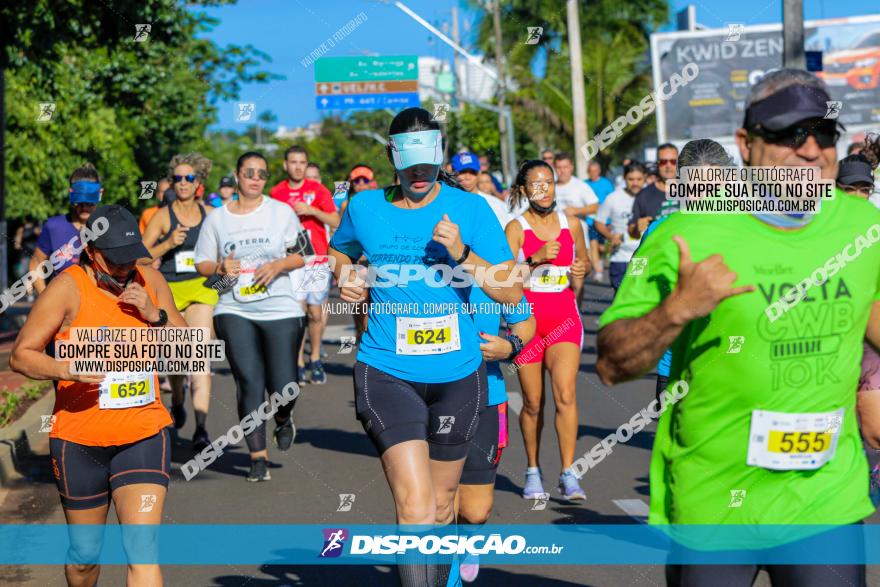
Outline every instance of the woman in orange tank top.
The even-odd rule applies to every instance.
[[[138,259],[150,256],[141,240],[136,219],[128,210],[116,205],[98,207],[86,223],[85,239],[89,241],[77,265],[71,266],[53,281],[38,299],[16,341],[10,360],[11,369],[33,379],[57,381],[50,441],[52,466],[68,525],[105,524],[111,498],[121,524],[160,524],[170,473],[170,447],[167,428],[172,420],[159,399],[157,376],[149,373],[111,373],[104,375],[72,374],[69,362],[57,360],[46,352],[47,345],[70,337],[70,328],[186,326],[160,273],[149,266],[135,266]],[[101,569],[96,563],[102,541],[91,532],[87,540],[71,528],[71,545],[64,571],[69,585],[94,585]],[[158,564],[129,564],[127,585],[161,585],[162,579]],[[133,384],[141,392],[136,397],[118,393],[120,382]]]

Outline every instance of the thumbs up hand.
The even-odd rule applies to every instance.
[[[452,222],[447,214],[444,214],[442,220],[434,226],[432,239],[435,241],[444,245],[453,260],[460,258],[464,252],[465,246],[461,239],[458,225]]]

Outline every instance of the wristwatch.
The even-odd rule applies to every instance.
[[[162,327],[166,325],[168,321],[168,316],[167,312],[163,309],[159,309],[159,319],[155,322],[149,322],[150,327]]]
[[[462,263],[466,260],[469,255],[471,250],[469,246],[469,245],[465,244],[463,252],[461,258],[454,260],[457,265]]]
[[[512,360],[524,349],[524,344],[522,340],[515,334],[509,333],[506,338],[511,345],[513,349],[511,353],[507,358],[508,362]]]

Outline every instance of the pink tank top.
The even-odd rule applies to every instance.
[[[555,240],[560,243],[560,250],[556,258],[549,262],[551,264],[563,267],[569,266],[573,263],[575,252],[575,247],[573,238],[568,227],[567,217],[561,212],[557,212],[558,217],[561,230]],[[520,261],[524,262],[526,258],[531,256],[535,253],[547,242],[538,238],[524,216],[519,216],[517,219],[521,225],[524,232],[524,241],[519,256]]]

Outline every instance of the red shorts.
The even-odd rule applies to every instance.
[[[514,361],[518,365],[529,364],[542,362],[545,349],[553,345],[563,343],[573,343],[581,350],[583,343],[583,327],[573,290],[567,289],[557,293],[533,292],[525,290],[525,296],[532,309],[536,322],[536,334]]]

